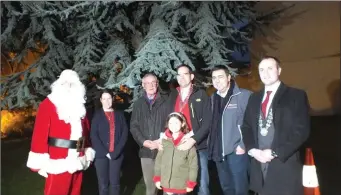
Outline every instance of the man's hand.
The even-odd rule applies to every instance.
[[[161,139],[157,139],[159,140],[154,140],[153,143],[158,147],[155,149],[162,150],[163,150],[162,142]]]
[[[156,182],[155,185],[157,188],[161,190],[162,188],[161,187],[161,183],[160,182]]]
[[[153,141],[149,140],[145,140],[143,144],[143,146],[150,149],[151,150],[157,149],[157,146]]]
[[[196,142],[193,138],[183,138],[181,141],[180,145],[178,147],[179,150],[188,150],[193,147]]]
[[[252,149],[251,154],[256,160],[262,163],[266,163],[270,161],[269,159],[262,155],[263,153],[263,151],[258,149]]]
[[[239,155],[245,154],[245,150],[243,149],[238,145],[236,149],[236,154]]]
[[[268,162],[269,162],[273,159],[275,158],[272,156],[272,150],[270,149],[264,149],[266,150],[262,150],[261,154],[267,161]]]

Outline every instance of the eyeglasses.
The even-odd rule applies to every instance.
[[[144,82],[143,84],[146,86],[156,86],[157,85],[157,81],[152,81],[154,82]]]

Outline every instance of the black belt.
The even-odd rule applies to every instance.
[[[56,147],[65,148],[73,149],[77,149],[78,152],[83,151],[84,151],[85,144],[85,140],[84,137],[82,137],[77,140],[70,140],[57,138],[49,137],[48,140],[48,145]]]

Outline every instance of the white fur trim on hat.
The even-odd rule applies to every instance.
[[[75,83],[80,81],[79,76],[76,72],[70,69],[67,69],[63,71],[62,72],[59,77],[58,80],[65,82]]]

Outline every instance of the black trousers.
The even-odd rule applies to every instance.
[[[109,195],[109,191],[110,191],[110,195],[120,195],[120,175],[121,167],[123,160],[123,155],[121,155],[118,159],[114,160],[110,160],[107,158],[101,158],[95,159],[94,165],[95,165],[98,181],[98,183],[99,195]]]

